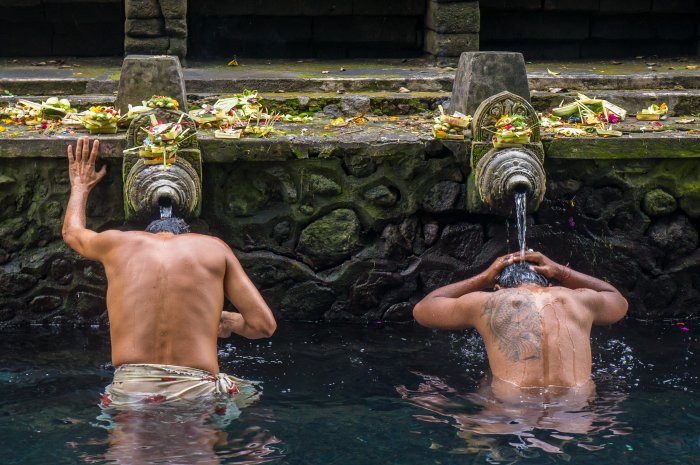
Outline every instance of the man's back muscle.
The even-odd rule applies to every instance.
[[[109,284],[107,297],[113,348],[113,364],[118,365],[126,363],[157,363],[186,366],[218,372],[216,353],[216,336],[224,299],[224,280],[226,265],[224,245],[214,238],[195,234],[180,235],[128,232],[119,234],[118,241],[102,258]]]
[[[476,324],[477,329],[484,339],[492,371],[497,378],[522,387],[553,386],[571,387],[588,382],[591,369],[589,336],[593,318],[577,297],[575,291],[563,288],[542,288],[534,290],[530,286],[494,291],[486,301]]]

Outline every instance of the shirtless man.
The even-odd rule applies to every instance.
[[[270,337],[276,329],[276,322],[269,308],[244,271],[231,249],[222,241],[213,237],[190,233],[185,222],[176,218],[154,221],[147,230],[152,232],[110,230],[99,233],[86,228],[86,205],[90,191],[106,175],[106,167],[95,172],[95,163],[99,150],[99,142],[95,140],[90,151],[90,140],[86,137],[78,140],[75,150],[69,144],[68,154],[71,191],[63,227],[63,237],[66,243],[80,255],[103,264],[108,282],[107,303],[112,345],[112,362],[116,369],[114,379],[102,399],[104,405],[125,405],[141,402],[162,402],[186,399],[218,398],[233,395],[239,391],[235,379],[219,372],[217,353],[217,336],[228,337],[232,333],[251,339]],[[240,313],[222,311],[226,296]]]
[[[437,289],[429,294],[415,306],[413,313],[416,320],[423,326],[440,329],[457,330],[475,327],[484,341],[493,378],[492,383],[493,393],[500,398],[521,398],[526,392],[536,394],[544,389],[550,392],[579,391],[581,397],[589,396],[594,388],[591,379],[591,351],[589,338],[592,325],[608,325],[619,321],[627,312],[627,301],[614,287],[605,282],[558,264],[538,252],[528,252],[522,257],[517,253],[498,258],[486,271],[472,278]],[[547,280],[556,280],[560,285],[551,287]]]

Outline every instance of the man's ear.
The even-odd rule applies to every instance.
[[[495,284],[494,287],[495,290],[501,290],[502,288],[499,284]]]

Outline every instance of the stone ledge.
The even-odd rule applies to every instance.
[[[340,158],[348,154],[359,154],[375,158],[398,156],[435,157],[453,156],[466,163],[471,149],[469,141],[446,141],[434,140],[427,132],[417,135],[407,132],[381,136],[352,133],[328,137],[294,135],[280,135],[265,139],[246,139],[236,140],[216,139],[211,132],[201,132],[199,137],[204,163],[228,163],[241,160],[252,161],[274,161],[328,158]],[[592,160],[671,159],[700,158],[700,134],[677,131],[635,133],[616,138],[604,138],[592,137],[543,139],[546,159]],[[73,143],[84,134],[46,136],[37,135],[0,138],[0,159],[11,158],[64,158],[67,143]],[[125,142],[123,134],[97,136],[102,144],[102,158],[109,159],[121,158]]]

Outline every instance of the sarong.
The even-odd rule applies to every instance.
[[[151,407],[161,406],[180,410],[181,407],[190,412],[200,411],[212,413],[216,423],[227,424],[240,415],[240,409],[255,402],[260,395],[253,382],[244,380],[222,373],[215,375],[207,371],[181,366],[153,364],[124,364],[116,369],[112,383],[106,387],[100,399],[100,406],[108,416],[101,419],[109,418],[112,413],[139,410]]]

